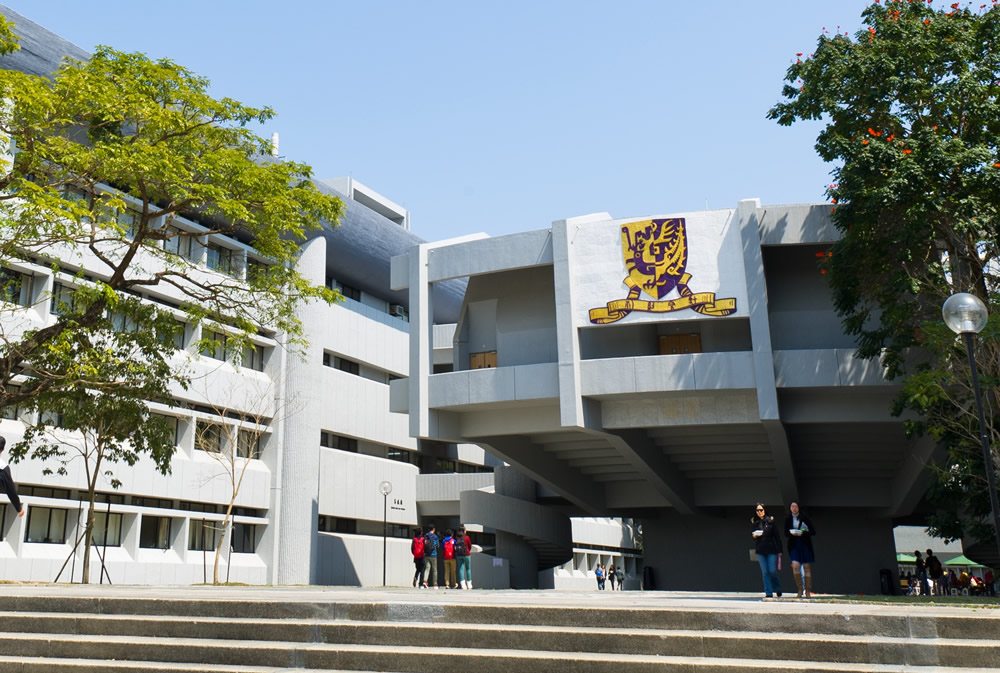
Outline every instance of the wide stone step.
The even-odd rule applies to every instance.
[[[762,604],[753,610],[731,611],[696,609],[660,609],[602,606],[598,609],[588,608],[470,604],[313,601],[173,599],[131,598],[124,597],[94,598],[47,596],[12,596],[4,599],[3,607],[6,611],[79,614],[94,613],[105,615],[154,615],[186,617],[217,617],[247,620],[262,619],[375,621],[548,626],[581,626],[618,631],[647,628],[710,631],[754,631],[774,633],[807,633],[915,638],[965,638],[972,634],[979,638],[1000,640],[1000,620],[993,611],[969,611],[961,614],[931,614],[905,609],[886,609],[878,613],[858,614],[846,606],[841,612],[827,606],[798,603],[794,612],[770,608],[770,604]]]
[[[1000,667],[1000,641],[983,639],[902,638],[894,637],[797,633],[741,632],[648,629],[630,629],[627,635],[615,631],[596,638],[594,628],[424,623],[287,620],[237,620],[229,618],[203,618],[0,613],[0,621],[10,636],[17,633],[54,637],[59,635],[137,637],[155,638],[152,642],[167,644],[167,639],[249,641],[257,648],[268,642],[379,645],[402,648],[429,647],[464,649],[473,643],[479,649],[499,649],[674,656],[688,655],[709,657],[894,664]]]
[[[480,673],[492,670],[604,671],[607,661],[628,662],[628,670],[660,670],[655,665],[668,665],[670,671],[681,661],[702,660],[718,665],[728,660],[732,666],[744,669],[752,660],[754,667],[801,665],[810,670],[825,670],[835,664],[981,668],[1000,667],[1000,645],[992,641],[945,641],[937,639],[917,642],[889,639],[842,638],[835,641],[814,637],[754,633],[736,634],[656,633],[607,634],[579,629],[572,642],[591,641],[585,650],[561,649],[555,644],[570,645],[565,632],[544,628],[521,628],[497,641],[497,631],[467,627],[447,629],[450,643],[426,646],[436,627],[386,625],[378,629],[370,625],[338,625],[333,634],[344,638],[345,642],[308,643],[304,642],[102,635],[11,633],[0,634],[0,653],[25,657],[96,659],[288,668],[363,670],[391,670],[434,673],[459,661]],[[637,647],[611,647],[612,642],[632,643],[640,641]],[[552,668],[555,662],[575,662],[576,669],[570,667]],[[502,661],[515,668],[493,669],[494,661]]]
[[[77,657],[71,658],[0,656],[0,664],[5,673],[38,673],[42,671],[93,673],[108,671],[115,673],[205,673],[212,672],[235,673],[277,673],[286,671],[321,670],[358,673],[374,671],[395,671],[399,673],[439,673],[446,670],[461,670],[474,666],[477,673],[619,673],[625,671],[640,673],[764,673],[771,671],[813,673],[922,673],[995,673],[996,669],[938,666],[926,668],[909,665],[833,663],[794,661],[769,661],[686,656],[613,655],[592,653],[563,654],[543,652],[503,650],[473,650],[459,651],[437,648],[416,648],[404,653],[388,653],[382,648],[343,645],[338,651],[329,651],[321,645],[304,648],[305,661],[301,667],[272,667],[246,664],[232,665],[213,663],[178,663],[96,660]],[[405,668],[385,668],[384,663],[403,656],[408,658]]]
[[[279,668],[259,666],[233,666],[214,664],[207,665],[195,664],[180,664],[160,662],[140,662],[81,659],[74,658],[20,657],[0,656],[0,669],[5,673],[46,673],[50,672],[71,673],[252,673],[286,673],[305,670],[300,668]],[[375,673],[363,671],[350,671],[350,673]],[[347,672],[330,670],[330,673],[347,673]]]

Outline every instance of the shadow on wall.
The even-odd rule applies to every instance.
[[[321,585],[337,585],[360,586],[361,582],[360,575],[352,562],[343,539],[334,535],[319,533],[318,538],[318,564],[317,583]]]

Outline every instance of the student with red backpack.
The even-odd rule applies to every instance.
[[[455,543],[452,529],[447,529],[445,538],[443,544],[443,555],[445,571],[445,587],[450,589],[457,588],[456,574]]]
[[[424,537],[424,543],[425,563],[428,571],[426,580],[423,585],[425,589],[432,585],[434,589],[438,589],[438,551],[440,548],[440,541],[436,533],[436,527],[433,523],[429,525],[428,530]]]
[[[464,526],[460,526],[455,537],[454,548],[455,557],[457,562],[457,573],[459,585],[462,589],[472,589],[471,576],[471,565],[470,561],[471,549],[471,541]]]
[[[418,526],[415,530],[413,539],[411,542],[411,552],[415,567],[415,573],[413,579],[413,587],[426,587],[423,578],[426,566],[425,559],[425,542],[422,528]]]

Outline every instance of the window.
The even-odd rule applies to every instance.
[[[180,509],[190,511],[214,513],[218,513],[220,509],[220,506],[210,503],[186,502],[182,502],[180,505]]]
[[[219,453],[222,451],[223,434],[223,429],[221,425],[198,420],[196,425],[195,448],[206,452]]]
[[[319,531],[354,534],[357,534],[357,520],[324,515],[319,516]]]
[[[186,324],[177,320],[173,330],[168,332],[162,332],[157,335],[158,340],[165,345],[172,345],[175,350],[184,350],[185,344]]]
[[[74,301],[75,288],[63,284],[55,281],[50,300],[50,314],[61,316],[76,309]]]
[[[141,521],[139,541],[140,548],[153,549],[169,549],[171,521],[169,517],[165,517],[152,515],[143,515]]]
[[[122,514],[112,512],[110,515],[106,512],[95,512],[94,525],[92,535],[93,543],[99,546],[109,546],[116,547],[121,546],[121,538]]]
[[[229,275],[233,274],[234,267],[233,252],[232,250],[210,242],[207,246],[206,264],[209,268]]]
[[[137,506],[158,508],[165,509],[169,509],[173,508],[173,501],[171,500],[132,496],[132,504]]]
[[[241,366],[257,371],[264,371],[264,347],[259,345],[251,344],[244,349],[242,356]]]
[[[0,407],[0,418],[11,420],[17,420],[19,417],[19,409],[18,405],[7,405],[9,406]],[[19,387],[15,386],[7,386],[7,392],[13,394],[19,391]]]
[[[387,448],[386,457],[391,460],[406,463],[413,463],[415,457],[414,452],[390,447]]]
[[[28,306],[31,302],[31,286],[32,276],[8,269],[0,268],[0,301],[23,306]]]
[[[256,525],[239,523],[234,523],[232,527],[231,540],[231,548],[234,553],[254,553],[256,544]]]
[[[33,506],[28,509],[28,521],[25,542],[38,543],[63,544],[66,540],[66,518],[67,510]]]
[[[153,413],[150,416],[160,422],[164,423],[168,428],[172,430],[175,446],[179,441],[179,422],[177,417]]]
[[[39,421],[44,425],[52,427],[64,427],[64,416],[62,412],[47,410],[41,410],[39,413]]]
[[[351,360],[334,355],[328,352],[324,352],[323,359],[323,365],[330,367],[355,375],[359,375],[359,363]]]
[[[136,237],[141,219],[141,214],[133,210],[127,209],[115,211],[111,214],[116,220],[118,225],[122,230],[123,234],[127,239],[132,240]]]
[[[20,495],[29,495],[37,497],[64,499],[69,499],[69,490],[46,487],[30,486],[24,486],[18,488]]]
[[[170,226],[166,229],[168,238],[164,240],[163,245],[165,251],[179,256],[187,260],[192,260],[192,237],[185,231],[173,226]]]
[[[358,440],[338,435],[325,431],[321,431],[321,447],[337,449],[357,453],[358,451]]]
[[[189,523],[189,530],[188,549],[194,551],[214,551],[216,547],[217,528],[221,527],[221,522],[214,522],[192,519]]]
[[[361,300],[361,290],[341,282],[337,282],[336,287],[345,298],[360,302]]]
[[[134,318],[119,312],[109,312],[108,316],[110,321],[112,330],[121,333],[134,333],[138,331],[139,327]]]
[[[238,431],[237,444],[237,450],[240,457],[252,459],[260,459],[260,434],[254,431],[241,429]]]
[[[224,333],[208,330],[203,330],[203,343],[200,348],[201,354],[215,359],[224,361],[227,359],[226,336]]]

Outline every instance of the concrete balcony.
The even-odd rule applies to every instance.
[[[777,388],[810,388],[891,385],[885,378],[882,366],[878,361],[860,359],[855,356],[856,349],[810,349],[808,350],[774,350],[775,380]]]
[[[557,363],[536,364],[471,370],[437,374],[429,376],[429,408],[461,407],[475,405],[559,398]]]
[[[755,388],[752,353],[748,351],[733,352],[699,353],[684,355],[667,355],[588,360],[580,362],[582,395],[587,396],[606,396],[611,395],[661,393],[666,391],[742,390]]]

